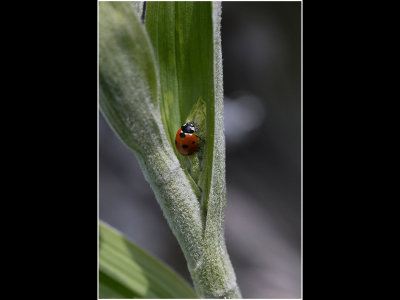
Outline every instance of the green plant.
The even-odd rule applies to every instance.
[[[197,298],[193,290],[181,277],[160,261],[141,249],[136,245],[128,240],[120,233],[103,222],[100,222],[99,233],[99,258],[100,262],[99,279],[99,294],[100,298],[186,298]]]
[[[145,177],[153,190],[166,218],[184,253],[197,295],[208,298],[240,298],[240,293],[224,241],[224,217],[226,201],[225,174],[225,146],[223,114],[222,64],[220,30],[221,4],[216,2],[147,2],[145,24],[140,23],[143,7],[141,3],[111,2],[99,2],[99,69],[100,109],[114,131],[133,152],[138,160]],[[177,129],[188,120],[194,120],[198,125],[203,143],[199,152],[189,157],[180,156],[173,145]],[[103,263],[100,258],[100,272]]]

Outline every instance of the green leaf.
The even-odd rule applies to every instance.
[[[128,3],[108,2],[99,2],[99,96],[100,109],[114,130],[124,143],[138,155],[142,155],[163,144],[162,134],[163,130],[158,113],[158,96],[159,86],[153,53],[146,33],[136,14],[135,8]]]
[[[204,118],[195,121],[200,129],[199,134],[203,141],[199,152],[193,155],[198,157],[200,169],[196,174],[192,174],[190,166],[193,157],[182,157],[175,149],[175,152],[187,174],[192,176],[202,194],[200,200],[203,204],[203,213],[206,214],[208,198],[210,192],[211,174],[213,166],[213,155],[215,131],[214,59],[213,55],[214,51],[212,8],[212,2],[183,2],[148,2],[146,10],[146,27],[153,46],[156,60],[159,70],[161,91],[160,98],[162,119],[170,142],[173,146],[177,130],[191,117],[194,108],[200,99],[204,103],[205,111]]]
[[[201,97],[209,104],[208,108],[211,116],[214,101],[213,86],[213,49],[211,7],[211,2],[148,2],[146,10],[146,27],[150,37],[159,69],[161,88],[161,107],[163,122],[168,130],[171,143],[173,143],[177,129],[183,124],[196,102]]]
[[[127,239],[120,233],[101,221],[99,227],[99,298],[197,298],[192,288],[175,272],[163,263]]]

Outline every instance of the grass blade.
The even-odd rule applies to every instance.
[[[210,190],[210,182],[213,163],[214,135],[215,98],[214,91],[213,27],[212,16],[212,2],[148,2],[146,13],[146,27],[153,46],[156,60],[159,70],[161,91],[160,98],[162,119],[170,142],[173,146],[176,132],[186,120],[201,97],[205,103],[205,113],[206,119],[200,123],[199,120],[195,120],[200,128],[200,135],[203,141],[201,151],[198,155],[202,169],[200,176],[196,183],[202,192],[202,201],[205,214],[207,207],[207,201]],[[175,151],[183,169],[187,170],[187,160],[192,159],[182,157]]]
[[[99,233],[99,288],[99,298],[196,298],[194,291],[179,275],[163,263],[128,240],[120,233],[103,222],[100,222]]]

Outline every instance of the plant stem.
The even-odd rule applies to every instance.
[[[201,298],[241,298],[240,293],[222,234],[217,230],[205,231],[205,225],[201,215],[200,203],[192,190],[191,186],[174,153],[163,150],[149,153],[144,157],[137,155],[146,179],[150,184],[153,191],[168,223],[179,243],[187,261],[196,292]],[[214,224],[215,227],[221,224]]]

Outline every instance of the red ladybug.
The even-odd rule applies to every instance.
[[[190,155],[191,155],[197,151],[198,147],[198,137],[194,133],[196,130],[193,122],[191,121],[181,126],[176,135],[175,141],[175,145],[179,153],[185,156]]]

